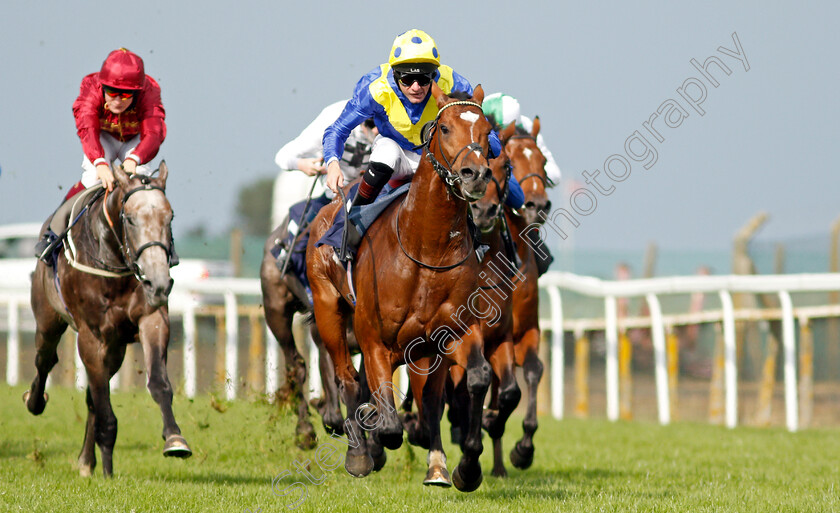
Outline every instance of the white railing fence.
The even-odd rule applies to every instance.
[[[737,403],[738,381],[736,355],[735,322],[744,320],[778,319],[782,321],[786,426],[791,432],[799,429],[796,363],[795,318],[804,323],[813,318],[840,317],[840,305],[794,307],[790,293],[840,291],[840,274],[813,274],[746,276],[690,276],[614,281],[609,281],[562,272],[549,272],[540,279],[540,287],[548,293],[550,318],[541,319],[541,325],[551,333],[551,363],[549,371],[552,415],[560,420],[564,412],[564,356],[563,338],[564,332],[604,331],[606,342],[606,413],[609,420],[619,419],[619,330],[635,327],[650,328],[653,342],[658,419],[662,425],[671,422],[665,335],[675,326],[714,322],[721,323],[724,342],[725,424],[730,427],[737,426]],[[237,396],[239,344],[238,304],[242,300],[259,301],[261,294],[259,279],[223,278],[176,284],[170,304],[170,316],[183,318],[183,373],[185,394],[192,398],[197,392],[197,346],[196,311],[204,300],[221,298],[224,303],[225,327],[225,389],[228,400]],[[6,383],[18,385],[20,364],[20,332],[34,330],[32,324],[22,323],[20,313],[29,309],[28,290],[0,286],[0,307],[6,307]],[[660,302],[662,296],[696,293],[718,294],[722,308],[693,313],[663,314]],[[604,317],[568,319],[564,317],[563,291],[601,299],[604,303]],[[279,348],[272,334],[266,328],[265,361],[265,392],[270,395],[278,389]],[[781,309],[734,309],[732,293],[752,293],[777,294]],[[618,298],[644,298],[650,309],[650,317],[618,318]],[[318,373],[317,350],[310,348],[310,372],[311,392],[318,396]],[[76,361],[76,386],[84,388],[86,375],[77,356]],[[118,374],[111,384],[112,388],[119,387]]]

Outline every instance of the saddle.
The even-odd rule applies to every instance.
[[[48,227],[43,237],[36,246],[34,255],[49,265],[54,267],[57,254],[63,247],[63,242],[73,225],[80,219],[82,215],[95,200],[104,194],[105,189],[100,185],[96,185],[72,196],[64,201],[53,214],[48,223]]]

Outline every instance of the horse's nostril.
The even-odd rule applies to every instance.
[[[551,209],[551,201],[546,201],[545,205],[542,210],[546,211],[550,211]]]
[[[496,204],[492,204],[488,209],[487,211],[487,215],[491,217],[495,216],[497,214],[498,208]]]
[[[466,167],[462,169],[460,173],[462,177],[462,178],[467,179],[472,178],[474,174],[474,171],[470,168]]]
[[[527,209],[535,209],[536,207],[535,203],[533,201],[529,201],[525,203],[524,206]]]
[[[489,168],[484,168],[484,170],[482,174],[482,179],[489,181],[491,179],[492,173],[491,169]]]

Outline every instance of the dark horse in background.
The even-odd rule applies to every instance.
[[[342,205],[338,200],[323,208],[312,224],[312,234],[307,252],[307,269],[313,295],[315,316],[319,333],[332,358],[342,398],[347,407],[346,431],[353,441],[349,444],[344,466],[351,475],[363,477],[383,462],[382,446],[394,450],[402,445],[403,429],[394,404],[392,374],[401,365],[428,356],[447,361],[433,370],[423,392],[431,410],[429,417],[431,447],[425,484],[450,486],[440,435],[440,427],[445,379],[452,362],[466,369],[470,422],[462,447],[463,455],[450,480],[460,491],[474,491],[483,479],[478,458],[482,451],[481,420],[484,399],[491,380],[491,369],[484,356],[481,331],[475,315],[464,307],[475,288],[479,268],[467,219],[469,203],[483,196],[491,175],[488,163],[490,125],[480,108],[484,93],[478,85],[470,99],[461,101],[450,99],[432,82],[432,94],[440,109],[407,195],[391,204],[365,233],[355,259],[351,262],[355,298],[348,283],[348,273],[337,259],[333,247],[314,245],[329,227]],[[350,316],[364,357],[364,369],[369,387],[365,387],[351,361],[344,328]],[[374,412],[367,414],[371,404],[362,404],[369,390],[376,401]],[[371,430],[368,441],[361,426]]]
[[[172,390],[166,368],[170,324],[168,310],[168,297],[172,284],[169,272],[172,240],[171,231],[172,209],[165,195],[168,167],[161,162],[158,178],[137,175],[129,176],[119,169],[113,169],[118,186],[110,193],[98,194],[69,232],[54,267],[39,260],[32,279],[31,304],[36,322],[36,376],[24,398],[28,410],[35,415],[41,414],[46,406],[45,383],[49,372],[58,361],[57,344],[68,325],[78,332],[78,351],[87,372],[88,384],[86,395],[88,413],[83,446],[77,462],[81,476],[90,476],[96,464],[94,444],[99,446],[105,477],[113,474],[113,451],[117,436],[117,420],[111,407],[109,381],[122,365],[127,344],[140,341],[144,353],[148,390],[161,408],[165,456],[189,457],[191,452],[176,423],[172,409]],[[79,209],[74,208],[71,218],[75,218]]]
[[[292,329],[294,314],[312,312],[302,283],[290,270],[283,274],[277,264],[283,261],[277,259],[272,252],[276,245],[287,238],[289,216],[270,235],[264,247],[260,278],[266,323],[283,351],[285,363],[285,384],[278,394],[295,407],[298,418],[296,429],[296,444],[302,449],[313,449],[316,444],[316,434],[309,417],[309,412],[303,389],[307,378],[307,364],[295,345]],[[321,340],[316,328],[313,323],[309,328],[315,344],[319,352],[319,365],[323,397],[316,405],[322,417],[325,430],[329,433],[343,434],[343,417],[340,409],[339,398],[332,362]],[[353,330],[348,330],[348,339],[354,344]],[[300,230],[309,230],[308,226]]]

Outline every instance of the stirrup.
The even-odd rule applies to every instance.
[[[35,256],[45,263],[50,265],[52,262],[52,254],[57,246],[61,243],[61,239],[50,231],[48,231],[41,240],[38,241],[35,246]]]

